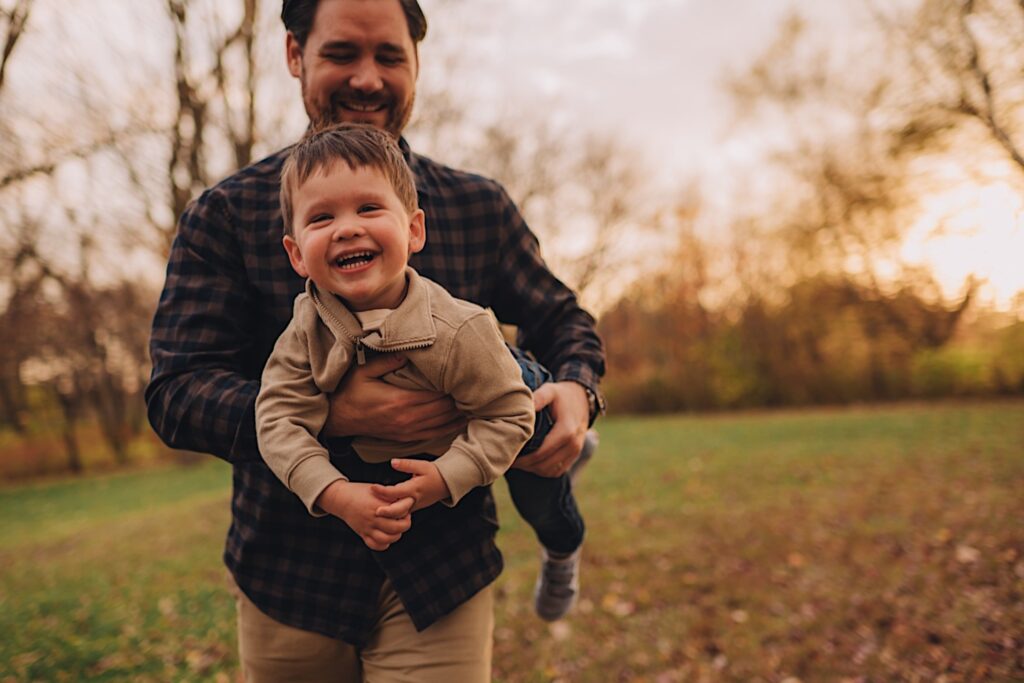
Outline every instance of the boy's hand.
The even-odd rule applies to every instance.
[[[535,410],[539,411],[549,406],[554,423],[546,438],[535,452],[517,459],[512,466],[545,477],[556,477],[566,473],[580,455],[588,426],[589,418],[589,406],[585,390],[580,384],[571,381],[542,384],[534,393]]]
[[[374,357],[362,366],[356,365],[347,373],[330,399],[330,410],[323,431],[326,436],[367,436],[402,441],[427,440],[461,432],[465,424],[465,418],[456,408],[450,396],[434,392],[403,389],[384,382],[381,377],[402,367],[407,361],[402,355],[388,353]]]
[[[411,459],[391,459],[391,465],[395,470],[413,475],[411,479],[396,485],[388,486],[374,484],[372,490],[375,495],[389,502],[396,502],[410,497],[415,501],[412,507],[412,511],[419,510],[450,497],[450,492],[439,470],[433,462]]]
[[[317,498],[316,505],[324,511],[341,519],[353,529],[371,550],[382,551],[399,540],[403,533],[411,527],[411,511],[414,501],[411,497],[385,499],[375,495],[372,489],[375,485],[338,480],[329,485]]]

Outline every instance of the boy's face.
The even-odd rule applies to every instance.
[[[320,289],[332,292],[341,297],[351,310],[360,311],[381,308],[395,308],[401,302],[405,289],[405,269],[410,255],[421,250],[425,243],[424,213],[418,209],[410,215],[381,171],[370,167],[352,169],[342,160],[328,168],[315,171],[293,194],[294,219],[292,235],[284,236],[284,244],[293,267],[301,276],[310,278]]]

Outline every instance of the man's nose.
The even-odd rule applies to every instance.
[[[373,58],[366,58],[359,61],[355,66],[355,70],[350,79],[349,84],[352,89],[364,92],[377,92],[383,88],[383,82],[381,78],[377,63]]]

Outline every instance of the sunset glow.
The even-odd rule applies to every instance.
[[[901,254],[908,262],[931,266],[946,295],[954,296],[964,291],[966,280],[972,276],[980,282],[980,297],[1003,309],[1010,306],[1016,294],[1024,290],[1024,202],[1018,190],[1005,183],[966,187],[954,192],[929,197],[922,201],[923,209],[921,216],[909,232]]]

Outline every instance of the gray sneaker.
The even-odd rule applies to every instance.
[[[567,614],[575,604],[579,593],[579,568],[581,553],[581,548],[566,557],[553,556],[544,548],[541,570],[534,592],[535,610],[540,618],[549,622],[558,620]]]
[[[579,457],[570,467],[568,473],[571,481],[574,485],[580,473],[591,459],[595,452],[599,443],[599,438],[597,432],[592,429],[587,431],[583,445],[581,449]]]

